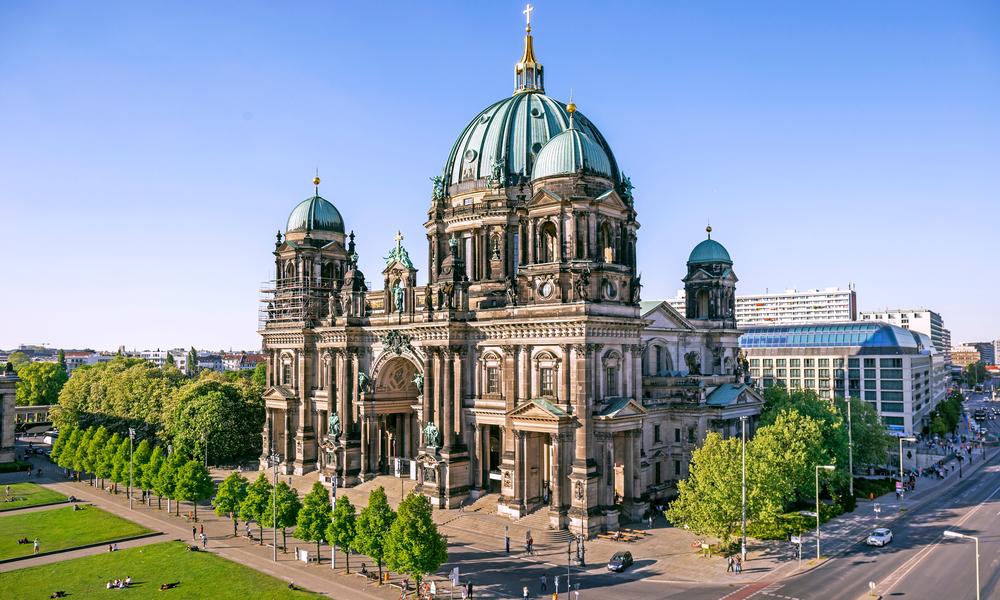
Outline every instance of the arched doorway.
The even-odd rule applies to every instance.
[[[420,392],[414,380],[419,368],[404,355],[389,359],[378,367],[374,375],[374,388],[369,400],[363,404],[362,413],[374,429],[369,440],[370,448],[366,455],[367,471],[407,478],[415,474],[415,468],[411,464],[419,446],[419,425],[415,410]]]

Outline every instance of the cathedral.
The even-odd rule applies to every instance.
[[[576,107],[545,95],[543,66],[534,53],[529,7],[523,54],[515,66],[513,94],[486,107],[465,126],[432,183],[425,223],[428,263],[423,283],[398,233],[379,277],[370,283],[358,268],[359,245],[337,208],[318,193],[295,206],[274,245],[274,279],[264,285],[259,326],[267,361],[262,467],[275,455],[283,473],[316,472],[321,481],[351,486],[379,475],[411,478],[436,507],[453,508],[485,494],[496,494],[498,513],[514,519],[546,510],[550,527],[589,535],[641,517],[652,502],[669,498],[686,474],[691,453],[711,430],[731,437],[752,426],[762,404],[747,375],[735,321],[735,275],[728,251],[709,234],[689,255],[686,274],[687,306],[683,316],[665,302],[640,301],[641,283],[636,267],[637,200],[605,137]]]

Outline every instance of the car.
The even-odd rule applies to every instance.
[[[882,547],[891,542],[893,538],[892,532],[887,528],[876,528],[866,539],[866,544],[870,546],[875,546]]]
[[[622,572],[629,566],[633,564],[633,558],[630,552],[626,551],[619,551],[614,554],[609,561],[607,567],[609,571],[618,572]]]

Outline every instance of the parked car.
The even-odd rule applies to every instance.
[[[866,538],[866,544],[870,546],[875,546],[882,547],[891,542],[893,538],[892,532],[887,528],[877,528]]]
[[[609,571],[618,572],[622,572],[629,566],[633,564],[633,558],[630,552],[626,551],[619,551],[614,554],[609,561],[607,567]]]

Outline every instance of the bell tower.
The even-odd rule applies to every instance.
[[[687,274],[684,279],[686,298],[686,318],[699,321],[700,326],[727,329],[736,329],[735,308],[735,290],[738,279],[732,268],[733,262],[724,246],[711,238],[712,227],[706,227],[707,239],[699,243],[692,251],[687,262]]]

